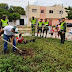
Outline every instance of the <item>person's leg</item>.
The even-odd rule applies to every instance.
[[[37,30],[37,37],[39,32],[39,27]]]
[[[6,52],[7,48],[7,42],[6,43],[4,40],[4,52]],[[4,38],[6,41],[8,41],[8,36],[4,34]]]
[[[40,30],[40,38],[42,34],[42,27]]]
[[[13,45],[16,46],[16,39],[14,37]],[[14,48],[13,46],[13,51],[16,50],[15,46]]]
[[[64,42],[65,40],[65,32],[64,34]]]
[[[34,24],[34,37],[35,35],[35,28],[36,28]]]
[[[33,36],[33,25],[31,25],[32,33]]]
[[[62,35],[62,32],[60,32],[61,40],[61,44],[62,42],[62,37],[63,39]]]
[[[44,37],[44,33],[45,29],[43,29],[43,36],[41,37]]]
[[[47,30],[46,28],[46,38],[47,36],[48,28]]]
[[[50,33],[50,25],[49,27],[49,35]]]

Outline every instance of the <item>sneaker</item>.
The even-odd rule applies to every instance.
[[[5,55],[7,53],[5,49],[4,52]]]
[[[15,52],[16,52],[16,50],[16,49],[12,51]]]

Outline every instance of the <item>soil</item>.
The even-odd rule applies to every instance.
[[[33,57],[34,53],[34,52],[33,48],[29,48],[31,49],[24,49],[23,48],[22,53],[16,52],[14,53],[17,54],[18,56],[18,54],[22,56],[29,56]]]

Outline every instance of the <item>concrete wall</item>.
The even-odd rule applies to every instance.
[[[40,6],[30,5],[29,6],[29,19],[32,18],[33,15],[35,18],[40,18]],[[32,12],[32,9],[37,9],[37,12]]]
[[[46,7],[40,7],[40,18],[44,20],[46,17]],[[44,10],[44,13],[41,13],[41,10]]]
[[[16,20],[16,22],[14,22],[14,20],[12,22],[8,22],[9,24],[10,25],[15,26],[20,25],[20,20]],[[23,19],[24,19],[24,25],[27,25],[27,17],[24,15],[20,15],[20,18]]]

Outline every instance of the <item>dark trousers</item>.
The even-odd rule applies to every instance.
[[[35,24],[33,25],[34,24],[31,25],[32,31],[32,35],[35,35]]]
[[[61,39],[61,43],[65,44],[64,43],[65,41],[65,32],[63,35],[62,32],[60,32]]]
[[[48,29],[44,28],[43,31],[43,37],[44,35],[45,30],[46,32],[46,37],[47,35]]]
[[[37,32],[37,37],[40,30],[40,37],[42,32],[42,27],[38,27]]]

